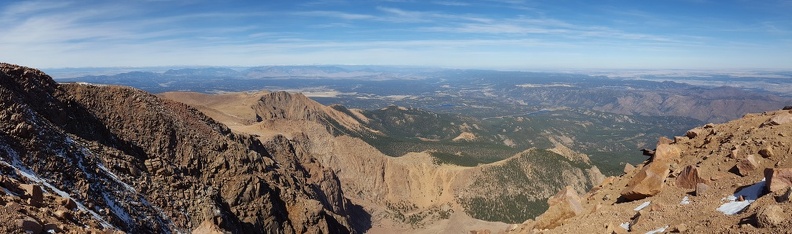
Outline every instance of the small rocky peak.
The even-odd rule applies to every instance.
[[[6,87],[34,95],[43,95],[52,92],[57,86],[57,84],[50,76],[39,70],[27,67],[6,63],[0,63],[0,85]]]

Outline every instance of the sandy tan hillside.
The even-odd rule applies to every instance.
[[[262,140],[282,134],[296,144],[305,148],[305,158],[315,158],[321,164],[331,168],[339,176],[345,196],[355,203],[360,204],[372,215],[372,232],[422,231],[427,233],[448,232],[456,233],[469,230],[504,230],[509,225],[472,219],[464,212],[465,208],[459,201],[469,197],[488,197],[491,192],[522,196],[525,190],[513,191],[483,183],[474,178],[489,178],[495,169],[500,169],[502,164],[515,165],[526,175],[539,171],[552,172],[541,165],[530,165],[533,160],[521,154],[497,163],[475,167],[465,167],[436,163],[428,153],[412,153],[399,157],[386,156],[360,139],[342,135],[334,136],[323,121],[332,120],[357,130],[366,129],[363,115],[351,116],[319,104],[299,94],[277,93],[273,94],[259,93],[211,95],[189,93],[165,93],[160,96],[192,105],[213,118],[230,121],[226,116],[260,116],[260,122],[237,121],[250,124],[227,124],[235,131],[259,135]],[[590,180],[600,173],[595,169],[591,170],[569,169],[568,173],[550,176],[559,180],[580,181],[575,187],[580,191],[595,183]],[[526,185],[534,196],[541,199],[552,194],[557,188],[553,185],[538,182]],[[234,103],[230,109],[223,103]],[[234,107],[249,105],[248,109]],[[228,97],[237,98],[233,102]]]
[[[626,173],[622,176],[609,178],[586,194],[560,193],[548,202],[554,203],[547,212],[535,220],[530,220],[509,230],[522,233],[625,233],[629,230],[638,233],[657,231],[691,233],[788,233],[792,225],[792,187],[792,113],[789,109],[758,114],[751,114],[723,124],[711,124],[690,130],[685,136],[677,137],[673,140],[661,139],[651,160],[634,168],[625,168]]]

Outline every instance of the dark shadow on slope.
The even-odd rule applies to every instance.
[[[368,212],[364,210],[362,206],[355,204],[350,202],[348,208],[350,219],[350,223],[357,233],[366,233],[372,226],[371,220],[372,216]]]

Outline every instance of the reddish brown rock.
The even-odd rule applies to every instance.
[[[58,203],[59,204],[67,209],[72,210],[76,208],[77,208],[77,206],[75,202],[70,198],[61,197],[57,197],[56,199]]]
[[[553,196],[548,199],[548,203],[549,207],[547,211],[536,219],[536,223],[534,227],[538,229],[549,229],[561,225],[564,220],[575,216],[583,212],[583,208],[580,202],[580,198],[573,188],[570,186],[566,186],[566,187]]]
[[[702,183],[706,183],[706,180],[700,177],[697,169],[694,165],[689,165],[684,168],[676,178],[675,185],[678,187],[689,189],[695,189],[697,184]]]
[[[55,216],[56,217],[63,220],[67,220],[72,219],[72,215],[71,212],[62,208],[61,208],[53,212],[53,213]]]
[[[21,231],[29,233],[37,234],[42,232],[42,227],[40,223],[39,223],[35,220],[29,217],[26,217],[22,219],[18,219],[16,222],[16,225]]]
[[[775,200],[779,203],[790,202],[788,201],[792,200],[792,187],[788,187],[785,192],[776,196],[775,195]]]
[[[655,195],[663,189],[664,182],[668,175],[669,171],[669,164],[667,163],[656,161],[642,168],[628,183],[626,188],[622,190],[620,194],[624,199],[631,200],[636,200]]]
[[[774,153],[772,149],[772,147],[767,147],[758,151],[758,154],[762,156],[764,158],[770,158],[774,157]]]
[[[736,166],[740,175],[745,176],[746,176],[757,169],[758,169],[759,165],[759,164],[757,160],[754,156],[755,155],[748,155],[742,159],[739,160]]]
[[[681,150],[677,147],[673,145],[665,144],[659,144],[656,149],[654,154],[653,161],[664,161],[668,162],[675,161],[679,159],[681,155]]]
[[[790,187],[792,187],[792,168],[768,168],[764,170],[764,173],[767,185],[766,186],[768,192],[783,192]]]
[[[30,205],[36,206],[40,206],[43,201],[43,193],[41,188],[39,185],[31,184],[23,184],[19,187],[25,191],[25,197],[27,197],[27,200]]]

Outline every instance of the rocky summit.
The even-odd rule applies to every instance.
[[[81,233],[117,232],[140,233],[214,233],[223,232],[246,233],[340,233],[357,232],[351,223],[354,205],[344,198],[337,175],[317,162],[302,159],[292,141],[276,138],[266,143],[248,135],[236,133],[187,105],[162,99],[134,88],[83,84],[58,84],[49,76],[36,69],[2,63],[0,67],[0,188],[0,233],[23,232],[33,233],[54,232]]]
[[[443,233],[627,233],[691,232],[696,233],[787,233],[792,225],[792,109],[746,115],[728,123],[703,125],[674,138],[660,138],[654,150],[645,150],[650,159],[635,166],[625,164],[622,175],[605,178],[586,156],[556,142],[553,149],[528,149],[499,161],[468,166],[441,163],[430,151],[412,152],[396,157],[387,156],[356,136],[388,137],[386,129],[371,123],[379,120],[364,111],[337,106],[324,106],[300,94],[280,92],[228,93],[215,95],[192,93],[166,93],[156,96],[130,87],[57,82],[39,70],[0,62],[0,233],[349,233],[374,232]],[[520,222],[528,217],[535,217],[518,225],[492,221]],[[469,142],[477,138],[454,134]]]
[[[662,233],[787,233],[792,227],[792,204],[790,200],[792,189],[792,121],[787,121],[792,115],[790,109],[754,114],[748,114],[739,119],[721,124],[710,124],[690,130],[683,136],[660,140],[654,157],[641,164],[634,170],[625,170],[623,175],[608,178],[579,198],[582,209],[570,209],[568,203],[558,202],[558,195],[550,199],[551,206],[546,213],[533,220],[511,227],[507,232],[520,233]],[[562,215],[558,215],[559,211],[569,211]]]

